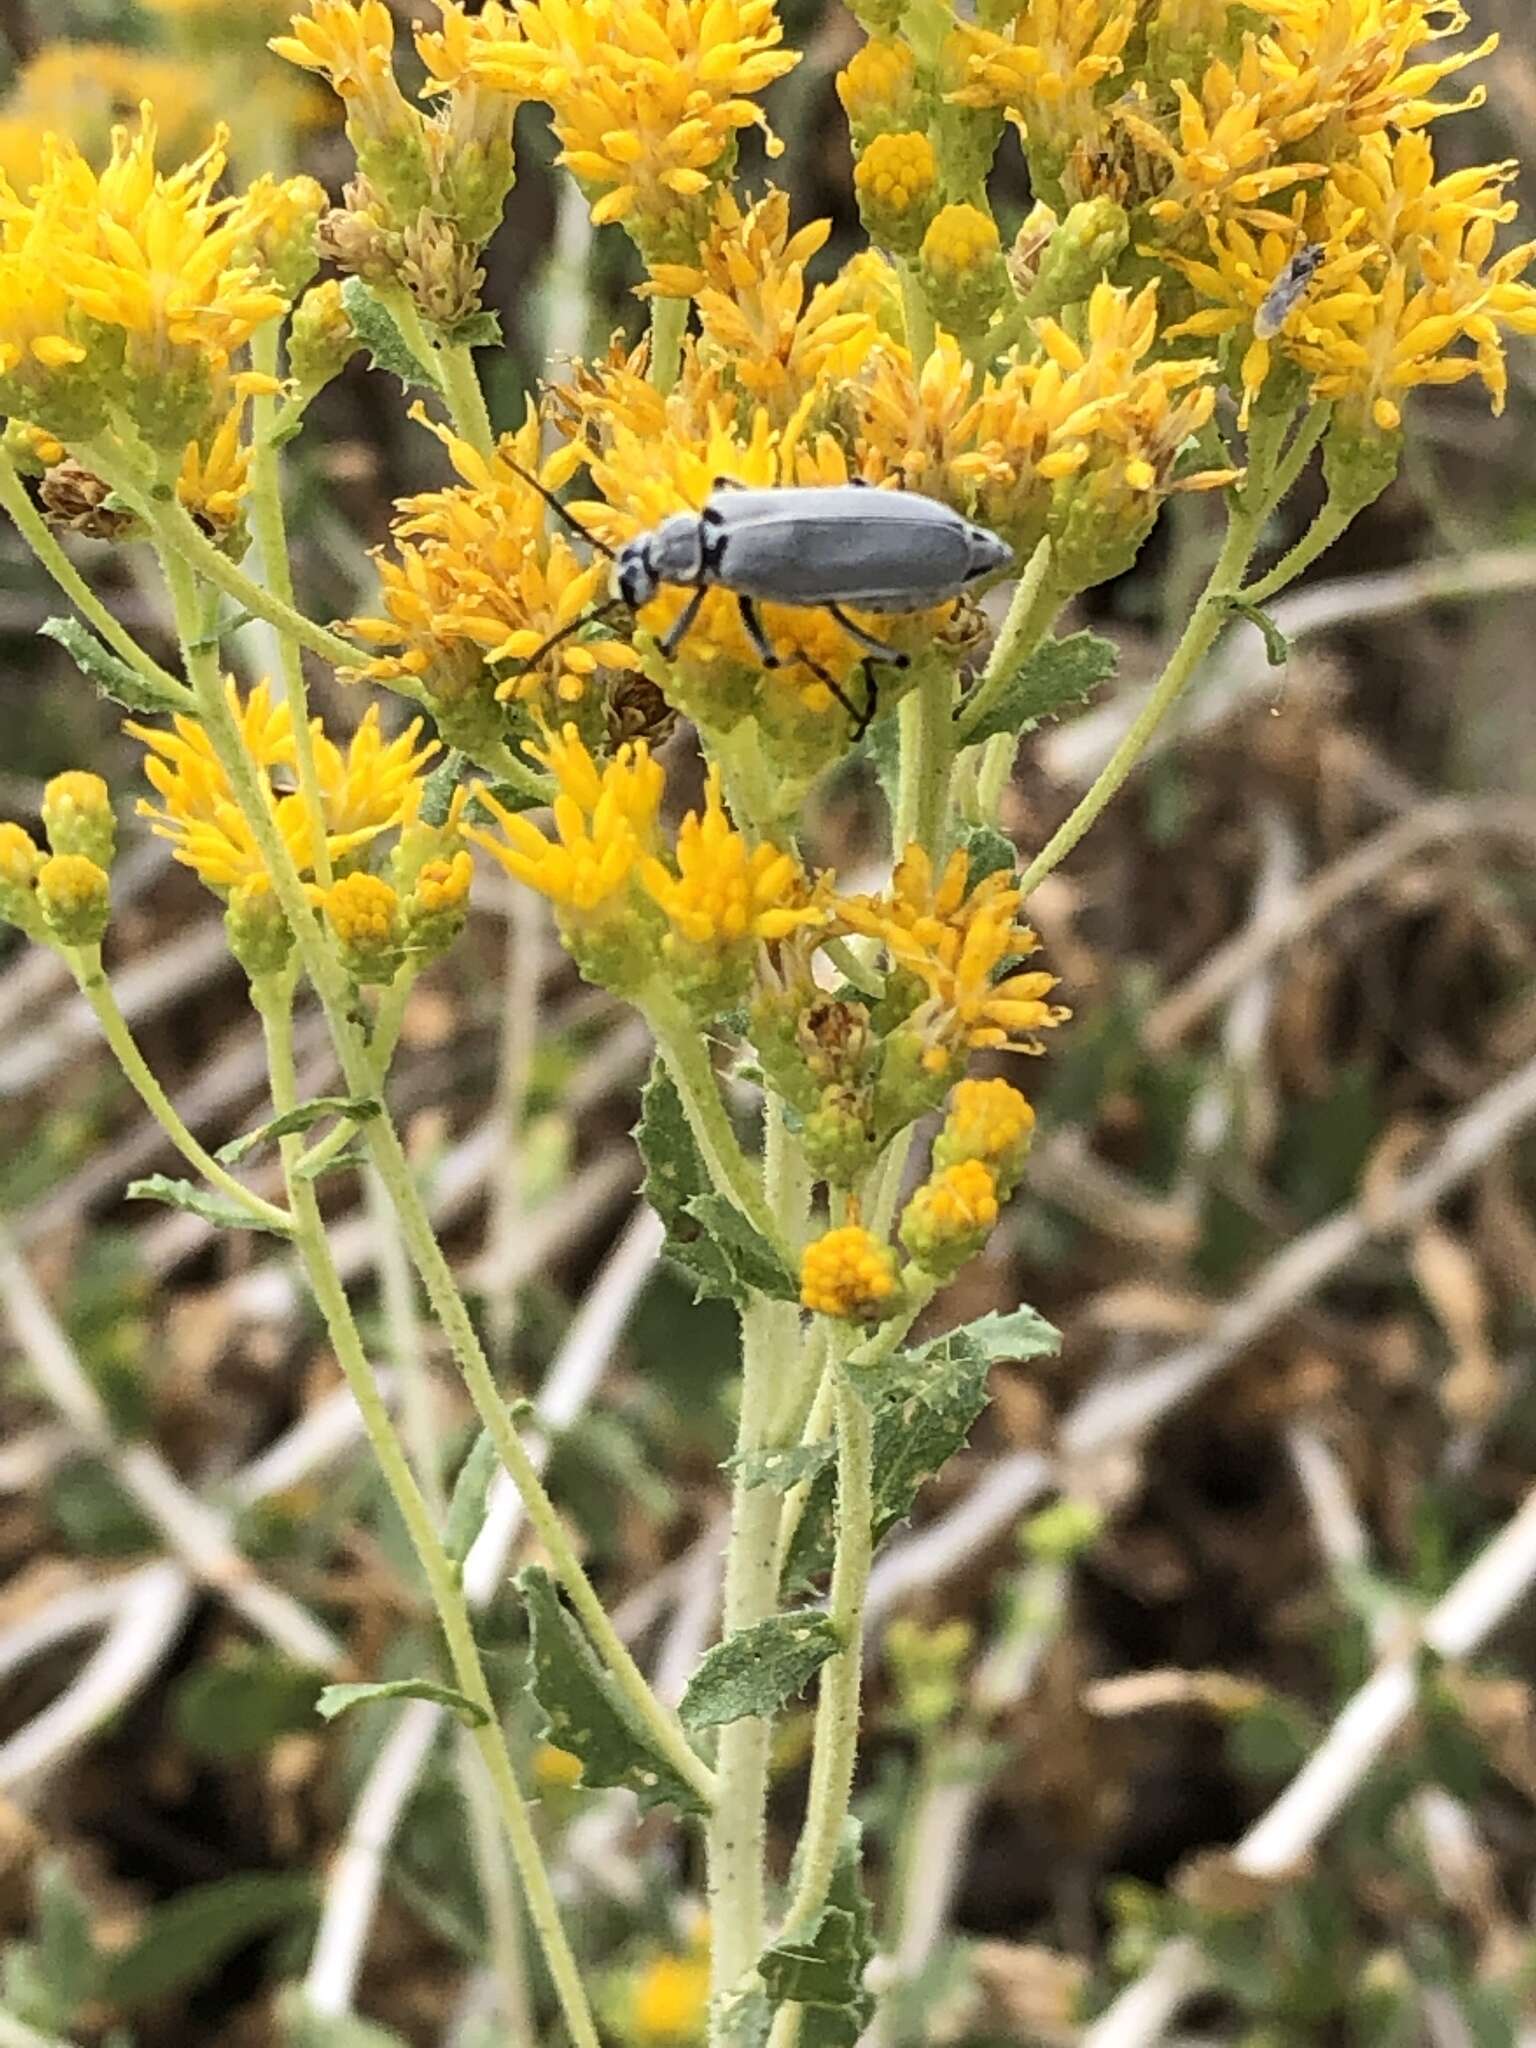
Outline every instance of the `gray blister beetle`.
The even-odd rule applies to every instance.
[[[862,714],[826,668],[804,653],[782,658],[771,646],[757,609],[760,602],[827,612],[865,653],[866,661],[906,668],[910,656],[878,639],[849,617],[844,607],[885,614],[922,612],[953,599],[1011,562],[1013,552],[1001,538],[934,499],[913,492],[880,490],[864,484],[752,488],[718,477],[701,512],[675,514],[614,550],[585,529],[531,474],[517,470],[568,527],[614,561],[614,597],[564,628],[526,660],[530,668],[560,641],[621,607],[635,613],[668,585],[692,594],[658,646],[668,660],[677,653],[712,588],[732,595],[744,630],[766,669],[799,663],[824,683],[852,716],[859,737],[874,714],[873,678]]]

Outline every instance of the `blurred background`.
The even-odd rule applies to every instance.
[[[1073,2043],[1082,2016],[1178,1932],[1197,1936],[1213,1980],[1187,2031],[1204,2042],[1492,2044],[1536,2039],[1536,1626],[1518,1614],[1470,1669],[1425,1670],[1419,1713],[1325,1843],[1280,1886],[1248,1875],[1225,1854],[1283,1787],[1383,1649],[1513,1514],[1536,1475],[1536,1144],[1536,348],[1513,343],[1509,414],[1493,421],[1475,387],[1421,395],[1400,480],[1275,613],[1294,646],[1283,670],[1242,627],[1120,802],[1034,902],[1074,1022],[1028,1074],[1042,1129],[1025,1189],[952,1314],[1032,1301],[1064,1331],[1059,1359],[997,1376],[993,1407],[879,1567],[862,1801],[902,1986],[885,2041]],[[127,1180],[171,1165],[55,961],[6,937],[0,987],[0,2041],[349,2048],[517,2040],[491,2012],[484,1959],[512,1936],[432,1710],[316,1722],[317,1662],[371,1674],[420,1668],[426,1611],[310,1308],[265,1241],[121,1201]],[[554,1486],[622,1623],[673,1696],[712,1630],[735,1356],[730,1322],[658,1267],[629,1137],[648,1054],[642,1030],[574,976],[535,909],[482,873],[469,935],[413,996],[395,1097],[446,1238],[474,1286],[512,1391],[552,1390]],[[286,10],[262,0],[0,0],[0,166],[21,182],[50,127],[92,148],[147,93],[175,154],[230,117],[239,174],[302,164],[338,190],[348,158],[327,97],[263,51]],[[615,2040],[698,2039],[699,1872],[674,1832],[565,1783],[558,1754],[532,1753],[542,1819]],[[123,1005],[184,1116],[217,1143],[265,1115],[259,1035],[207,896],[141,831],[118,867],[112,955]],[[641,323],[620,231],[592,235],[532,111],[487,288],[508,348],[481,361],[498,420],[516,422],[535,377]],[[441,477],[440,451],[358,358],[291,453],[301,602],[320,619],[359,610],[393,497]],[[1124,693],[1026,745],[1005,815],[1020,848],[1038,847],[1109,754],[1215,556],[1219,507],[1183,496],[1131,575],[1093,594],[1092,623],[1122,644]],[[85,765],[135,795],[136,751],[40,626],[58,603],[9,527],[0,532],[0,804],[31,820],[49,774]],[[832,262],[853,239],[846,133],[831,81],[861,33],[837,4],[783,0],[804,64],[776,93],[798,217],[833,214]],[[1482,110],[1438,131],[1461,162],[1536,153],[1536,27],[1523,0],[1476,0],[1474,30],[1501,29]],[[162,659],[172,646],[160,594],[133,550],[80,538],[79,563]],[[822,805],[818,856],[857,866],[874,848],[870,787],[854,765]],[[365,1303],[376,1290],[360,1189],[328,1181],[338,1249]],[[432,1403],[449,1470],[474,1434],[444,1359]],[[775,1782],[787,1856],[809,1727],[790,1725]],[[492,1558],[485,1626],[515,1688],[517,1629]],[[333,1079],[314,1017],[301,1034],[307,1094]],[[367,700],[321,683],[317,708],[344,730]],[[1019,218],[1029,199],[1016,156],[998,174]],[[509,1077],[527,1073],[528,1112],[508,1130]],[[1317,504],[1306,485],[1283,515],[1294,537]]]

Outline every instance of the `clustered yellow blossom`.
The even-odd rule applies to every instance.
[[[382,612],[352,620],[345,630],[374,653],[355,673],[406,688],[429,703],[446,730],[471,742],[500,730],[497,702],[510,699],[548,710],[579,703],[601,669],[624,671],[638,665],[628,641],[609,632],[563,637],[547,656],[534,660],[547,641],[577,625],[602,597],[607,563],[583,558],[553,520],[530,476],[550,490],[570,474],[574,459],[569,451],[540,463],[538,419],[531,413],[522,429],[506,436],[488,458],[447,430],[439,430],[461,483],[403,500],[392,528],[393,552],[377,555]]]
[[[858,1223],[836,1226],[811,1242],[803,1251],[801,1267],[801,1299],[803,1306],[816,1313],[843,1320],[872,1320],[896,1306],[899,1280],[894,1252]]]
[[[594,222],[622,221],[648,259],[688,261],[704,237],[712,192],[732,169],[740,130],[767,124],[752,97],[799,62],[796,53],[781,48],[782,30],[772,0],[515,0],[509,34],[484,38],[470,60],[481,82],[518,100],[541,100],[549,104],[563,162],[590,196]],[[781,147],[769,136],[770,154]]]
[[[900,1226],[901,1240],[917,1264],[940,1278],[946,1278],[982,1248],[999,1216],[999,1189],[991,1168],[974,1159],[939,1169],[916,1190],[903,1213]]]
[[[1007,1081],[996,1077],[988,1079],[967,1079],[957,1083],[951,1094],[947,1117],[934,1146],[934,1164],[941,1169],[971,1161],[986,1165],[1007,1190],[1013,1186],[1032,1140],[1036,1116],[1026,1097]]]
[[[1022,899],[1011,873],[991,873],[970,887],[967,854],[957,849],[937,876],[924,848],[909,845],[886,893],[834,898],[833,913],[847,931],[879,940],[895,968],[914,983],[919,999],[904,1027],[921,1043],[920,1063],[929,1073],[944,1074],[959,1050],[999,1047],[1032,1054],[1041,1050],[1037,1033],[1062,1022],[1069,1013],[1045,1000],[1056,983],[1050,973],[1015,968],[1039,948],[1036,933],[1016,920]]]
[[[116,824],[106,783],[96,773],[67,770],[48,781],[43,794],[42,819],[48,850],[46,855],[27,830],[12,821],[0,822],[0,922],[11,923],[30,937],[72,947],[96,945],[104,935],[110,916],[110,872],[116,849]]]
[[[223,133],[203,153],[173,173],[156,169],[156,123],[146,107],[136,132],[116,130],[109,161],[99,174],[69,141],[48,142],[43,174],[26,198],[0,180],[0,405],[70,440],[100,430],[109,400],[122,404],[148,440],[178,450],[227,404],[232,360],[258,327],[282,313],[287,300],[265,258],[262,239],[276,222],[288,243],[314,230],[320,192],[312,180],[261,181],[241,198],[215,196],[226,165]]]
[[[793,855],[764,840],[752,845],[730,822],[715,769],[708,776],[703,810],[687,813],[670,848],[663,845],[657,821],[666,777],[644,741],[625,744],[600,767],[571,723],[527,750],[555,777],[554,836],[504,807],[490,791],[477,793],[500,827],[499,835],[474,826],[465,830],[508,871],[552,900],[571,948],[589,978],[632,989],[663,973],[674,993],[716,1015],[746,983],[755,949],[826,921],[826,910]]]

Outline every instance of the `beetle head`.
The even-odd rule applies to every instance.
[[[966,523],[965,536],[968,555],[966,581],[977,580],[1007,566],[1013,560],[1013,550],[996,534],[978,525]]]
[[[697,585],[704,567],[701,523],[697,515],[682,513],[670,516],[652,531],[638,535],[618,552],[615,582],[620,595],[633,610],[651,601],[661,584]]]

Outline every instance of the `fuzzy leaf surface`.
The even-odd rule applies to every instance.
[[[753,1716],[768,1717],[801,1692],[820,1666],[841,1647],[838,1630],[826,1614],[810,1610],[776,1615],[730,1635],[707,1653],[690,1681],[678,1711],[685,1728],[695,1730]]]

